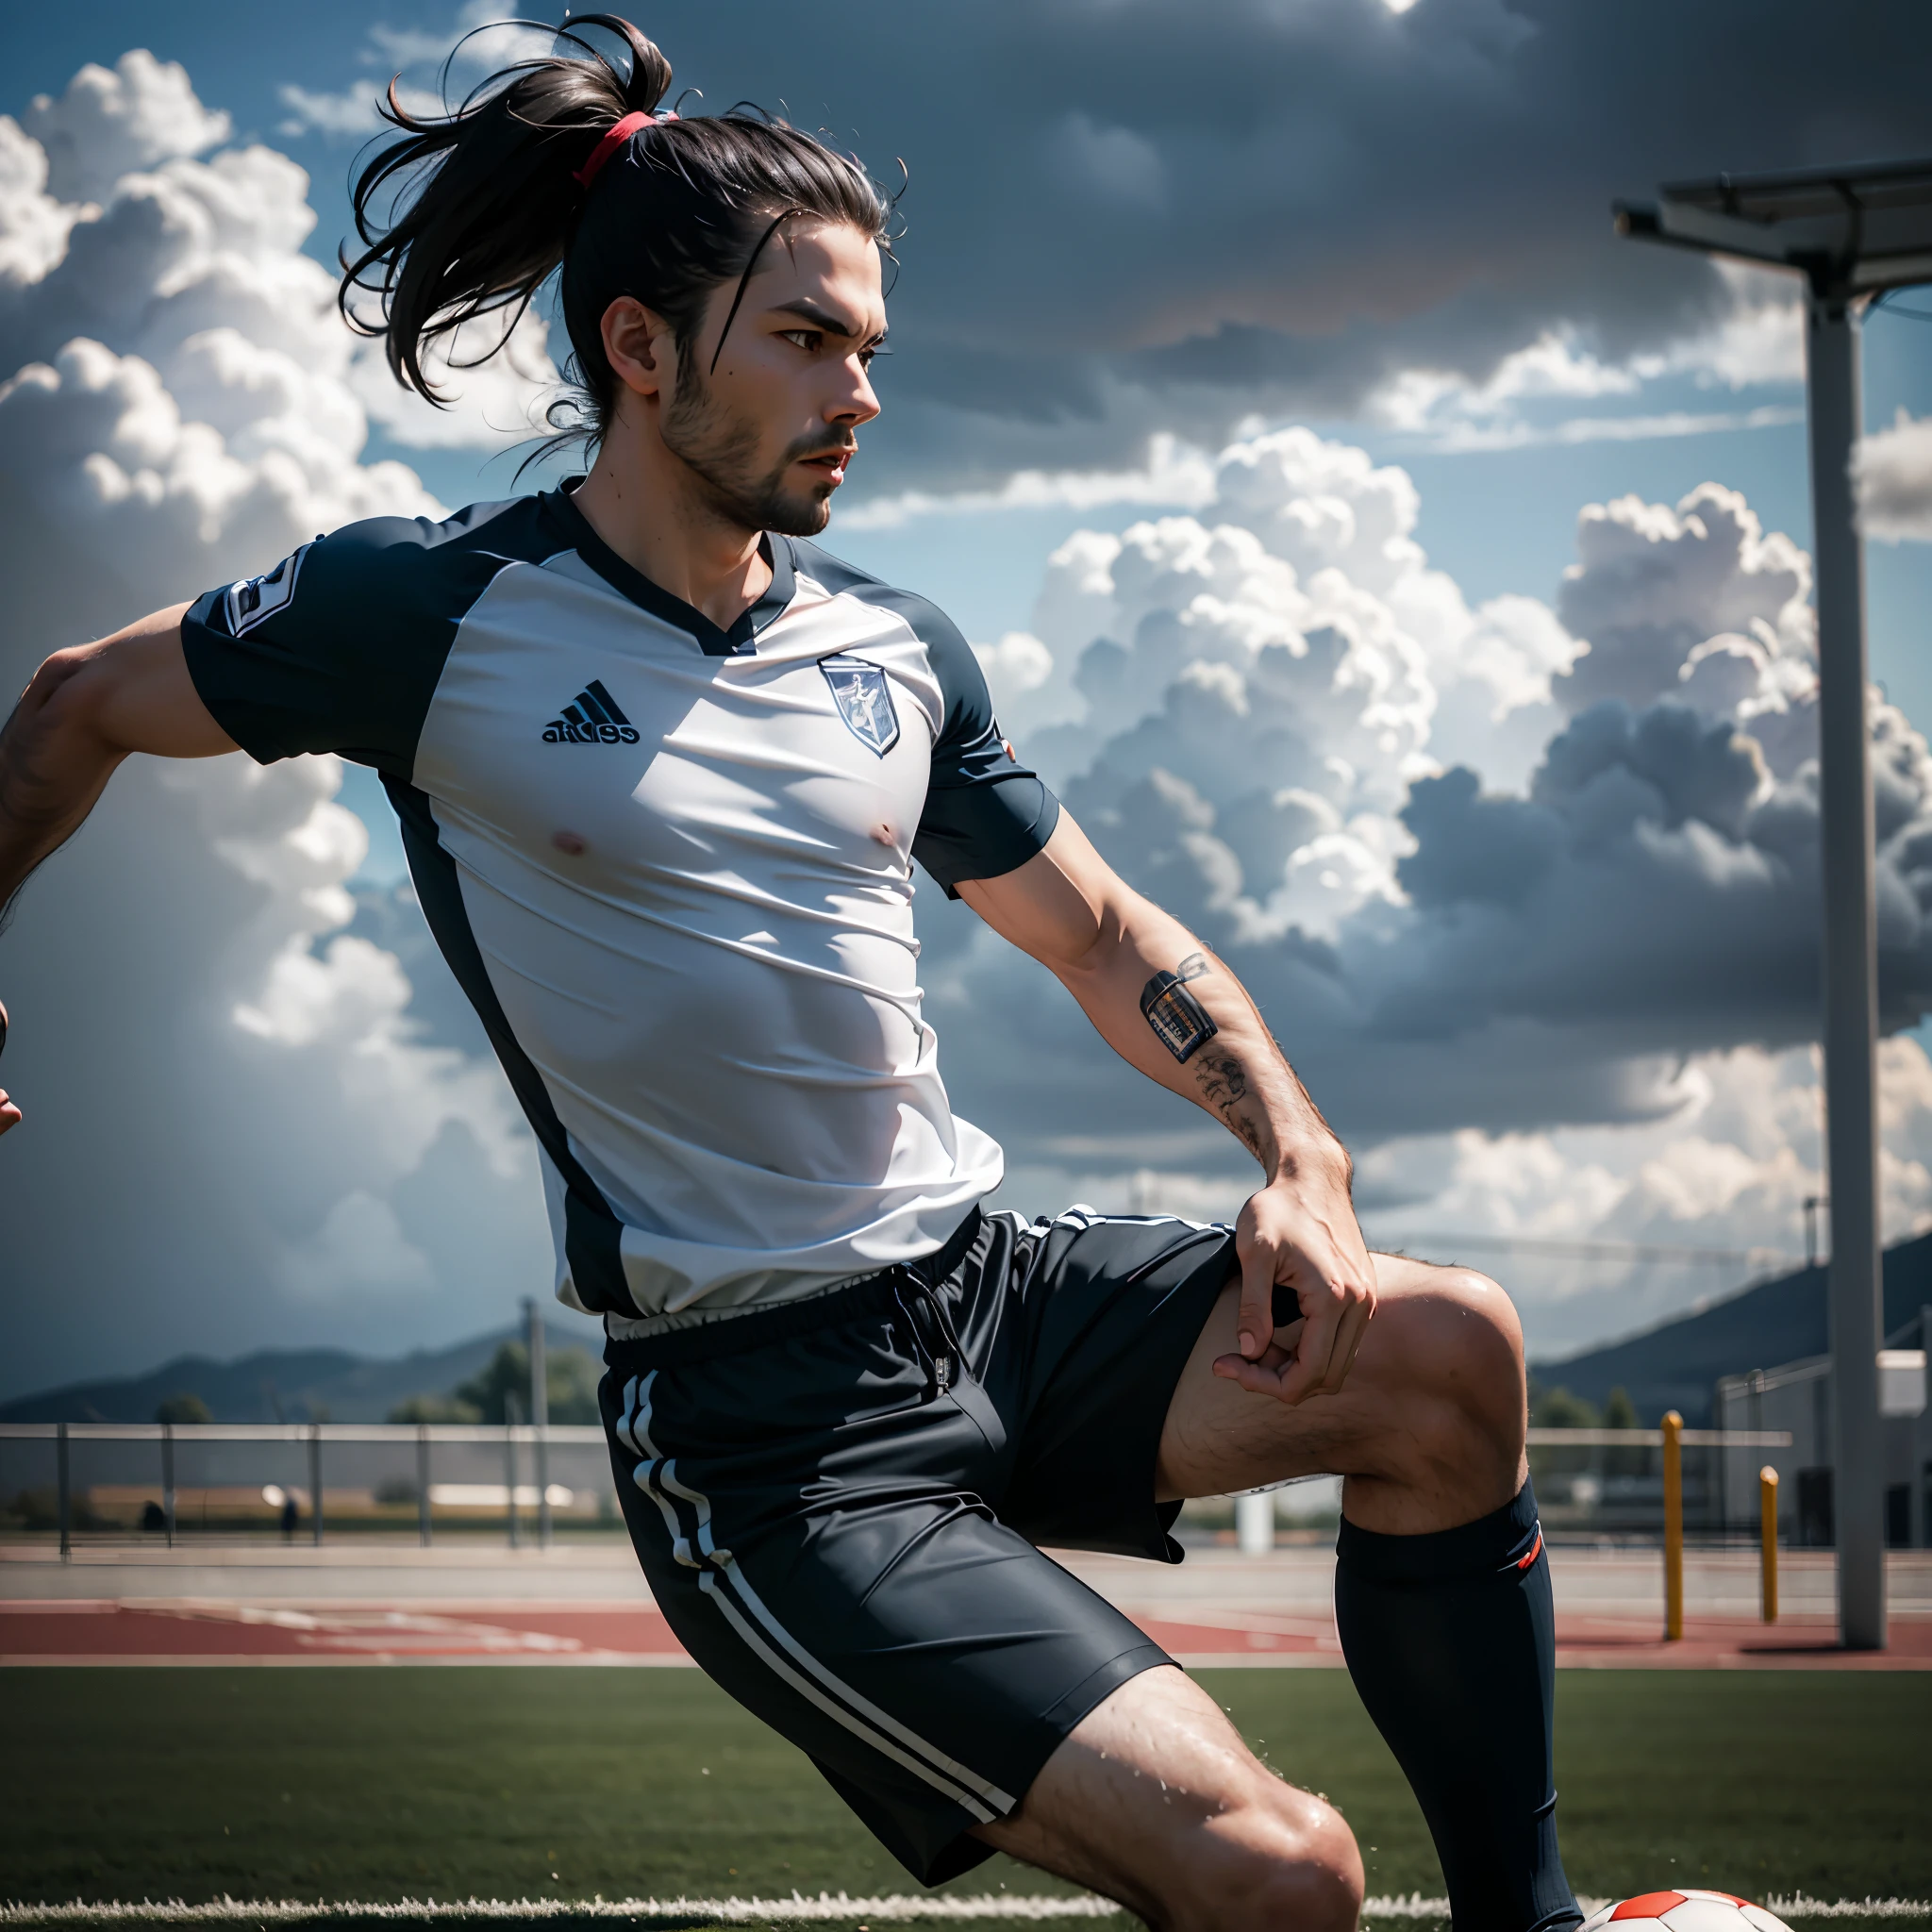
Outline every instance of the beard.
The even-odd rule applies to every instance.
[[[815,537],[828,525],[833,483],[801,485],[788,482],[791,467],[799,459],[854,446],[824,431],[795,440],[770,467],[758,467],[763,429],[756,418],[733,412],[715,396],[695,371],[682,371],[671,402],[660,420],[663,443],[702,481],[719,520],[745,532]]]

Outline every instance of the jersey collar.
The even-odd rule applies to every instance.
[[[790,540],[769,532],[760,537],[759,550],[773,572],[768,590],[725,630],[701,611],[654,582],[616,554],[598,535],[571,497],[582,477],[567,479],[558,490],[544,493],[545,506],[566,529],[571,545],[594,572],[630,601],[660,620],[688,633],[708,656],[753,655],[758,635],[789,606],[796,590],[794,565]]]

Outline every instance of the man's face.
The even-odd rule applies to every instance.
[[[870,237],[849,225],[810,223],[800,217],[769,239],[726,330],[736,281],[714,290],[705,318],[659,418],[662,441],[698,476],[719,515],[745,530],[811,537],[824,529],[860,425],[877,415],[879,406],[866,373],[886,331],[878,249]]]

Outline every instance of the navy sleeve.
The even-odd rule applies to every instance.
[[[262,764],[306,753],[333,752],[407,782],[423,722],[461,618],[507,559],[495,542],[485,548],[473,541],[478,518],[497,508],[488,505],[441,524],[387,517],[356,524],[298,549],[266,575],[209,591],[196,601],[181,624],[190,677],[212,717],[242,749]]]
[[[1018,868],[1045,847],[1058,823],[1060,804],[1039,775],[1020,762],[1000,732],[982,669],[965,638],[941,614],[925,605],[926,615],[915,626],[925,642],[945,699],[944,724],[934,747],[927,797],[912,847],[915,858],[952,898],[959,882],[998,877]]]

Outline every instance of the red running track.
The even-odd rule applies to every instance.
[[[437,1608],[332,1605],[303,1607],[216,1602],[134,1603],[96,1600],[0,1602],[0,1664],[332,1664],[420,1662],[677,1665],[691,1661],[656,1607],[632,1603],[461,1605]],[[1558,1618],[1559,1666],[1618,1668],[1932,1670],[1932,1619],[1893,1617],[1887,1653],[1847,1653],[1837,1649],[1832,1624],[1823,1618],[1790,1618],[1774,1627],[1747,1620],[1689,1618],[1682,1641],[1665,1643],[1653,1624],[1584,1614]],[[1201,1611],[1194,1622],[1150,1614],[1136,1617],[1155,1641],[1188,1665],[1340,1667],[1342,1657],[1329,1617],[1243,1611]]]

